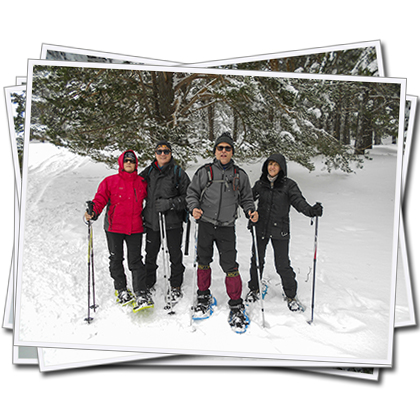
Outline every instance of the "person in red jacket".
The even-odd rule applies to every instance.
[[[142,218],[143,202],[147,195],[147,182],[137,174],[138,160],[133,150],[128,150],[121,154],[118,160],[119,166],[118,174],[106,177],[100,184],[91,205],[92,212],[85,212],[86,221],[96,220],[106,206],[106,213],[104,221],[104,225],[110,257],[109,268],[116,292],[117,302],[126,305],[135,301],[134,312],[153,306],[153,302],[146,292],[146,273],[141,252],[142,244],[143,222]],[[127,281],[123,265],[124,257],[124,242],[127,247],[128,267],[132,274],[132,284],[135,298],[127,287]]]

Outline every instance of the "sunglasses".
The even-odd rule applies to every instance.
[[[135,164],[135,161],[131,159],[126,159],[125,158],[124,163],[130,163]]]
[[[228,152],[232,151],[232,147],[230,146],[217,146],[217,150],[219,151],[223,151],[224,150]]]
[[[172,152],[168,149],[157,149],[159,150],[155,150],[155,153],[159,155],[163,154],[162,153],[166,155],[168,155]]]

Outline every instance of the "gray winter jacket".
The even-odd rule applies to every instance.
[[[201,220],[220,226],[233,226],[238,215],[238,206],[241,207],[247,216],[250,210],[253,212],[255,208],[250,182],[248,176],[244,170],[235,165],[232,159],[224,168],[219,160],[214,159],[213,163],[201,167],[196,171],[188,188],[186,199],[188,209],[191,213],[195,207],[203,210],[203,214]]]

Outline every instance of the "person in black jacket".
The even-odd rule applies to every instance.
[[[261,277],[263,271],[266,249],[270,239],[273,247],[276,271],[280,275],[283,287],[288,303],[289,309],[293,311],[301,310],[302,308],[296,296],[297,288],[296,276],[289,259],[290,226],[289,214],[291,206],[308,217],[322,216],[323,210],[321,204],[310,205],[303,196],[296,182],[287,177],[287,168],[285,156],[279,154],[273,154],[263,163],[261,178],[254,184],[253,193],[254,200],[258,200],[258,209],[259,219],[256,225],[256,238]],[[255,302],[259,297],[259,291],[255,253],[253,249],[250,271],[249,291],[246,297],[246,302]]]
[[[190,179],[184,170],[177,165],[172,156],[172,148],[170,143],[166,141],[159,141],[155,149],[155,160],[139,174],[147,181],[147,195],[145,208],[143,212],[144,223],[146,232],[146,256],[145,260],[146,270],[146,282],[150,295],[153,290],[156,282],[157,258],[161,245],[159,218],[159,213],[165,214],[166,224],[166,235],[170,261],[170,275],[169,280],[171,285],[170,298],[174,305],[182,296],[181,288],[183,281],[183,274],[185,270],[181,246],[183,233],[183,224],[187,219],[185,196],[190,183]]]

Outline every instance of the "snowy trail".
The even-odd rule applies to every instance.
[[[363,359],[380,359],[386,357],[388,348],[390,317],[392,234],[396,152],[393,146],[384,146],[373,151],[374,158],[355,174],[325,173],[319,170],[311,173],[295,164],[289,163],[289,176],[297,181],[308,202],[322,201],[325,215],[319,221],[318,252],[314,326],[306,323],[310,315],[314,230],[308,218],[291,209],[291,260],[299,281],[298,296],[307,309],[303,314],[291,313],[282,298],[280,280],[274,269],[271,246],[268,247],[264,277],[271,283],[264,302],[265,315],[269,328],[262,329],[259,303],[250,309],[251,325],[245,335],[231,333],[227,323],[228,309],[223,274],[218,265],[218,255],[214,255],[212,290],[218,301],[218,307],[210,319],[196,323],[197,330],[193,334],[189,329],[189,310],[195,284],[195,273],[193,267],[194,241],[194,225],[191,230],[189,256],[185,258],[184,298],[176,307],[176,315],[168,316],[163,309],[166,285],[158,281],[154,310],[137,314],[115,304],[113,285],[108,273],[108,253],[102,224],[103,216],[93,224],[95,261],[96,299],[99,306],[91,325],[84,322],[87,310],[87,228],[82,219],[85,201],[94,197],[99,181],[116,171],[48,144],[30,144],[29,185],[27,191],[19,336],[21,340],[92,347],[135,351],[140,348],[168,349],[168,353],[181,349],[200,353],[203,348],[215,354],[226,349],[233,351],[275,355]],[[245,296],[247,288],[251,241],[246,219],[242,216],[237,221],[237,238],[238,258]],[[253,184],[260,174],[261,162],[245,166]],[[197,165],[188,169],[191,177]]]

